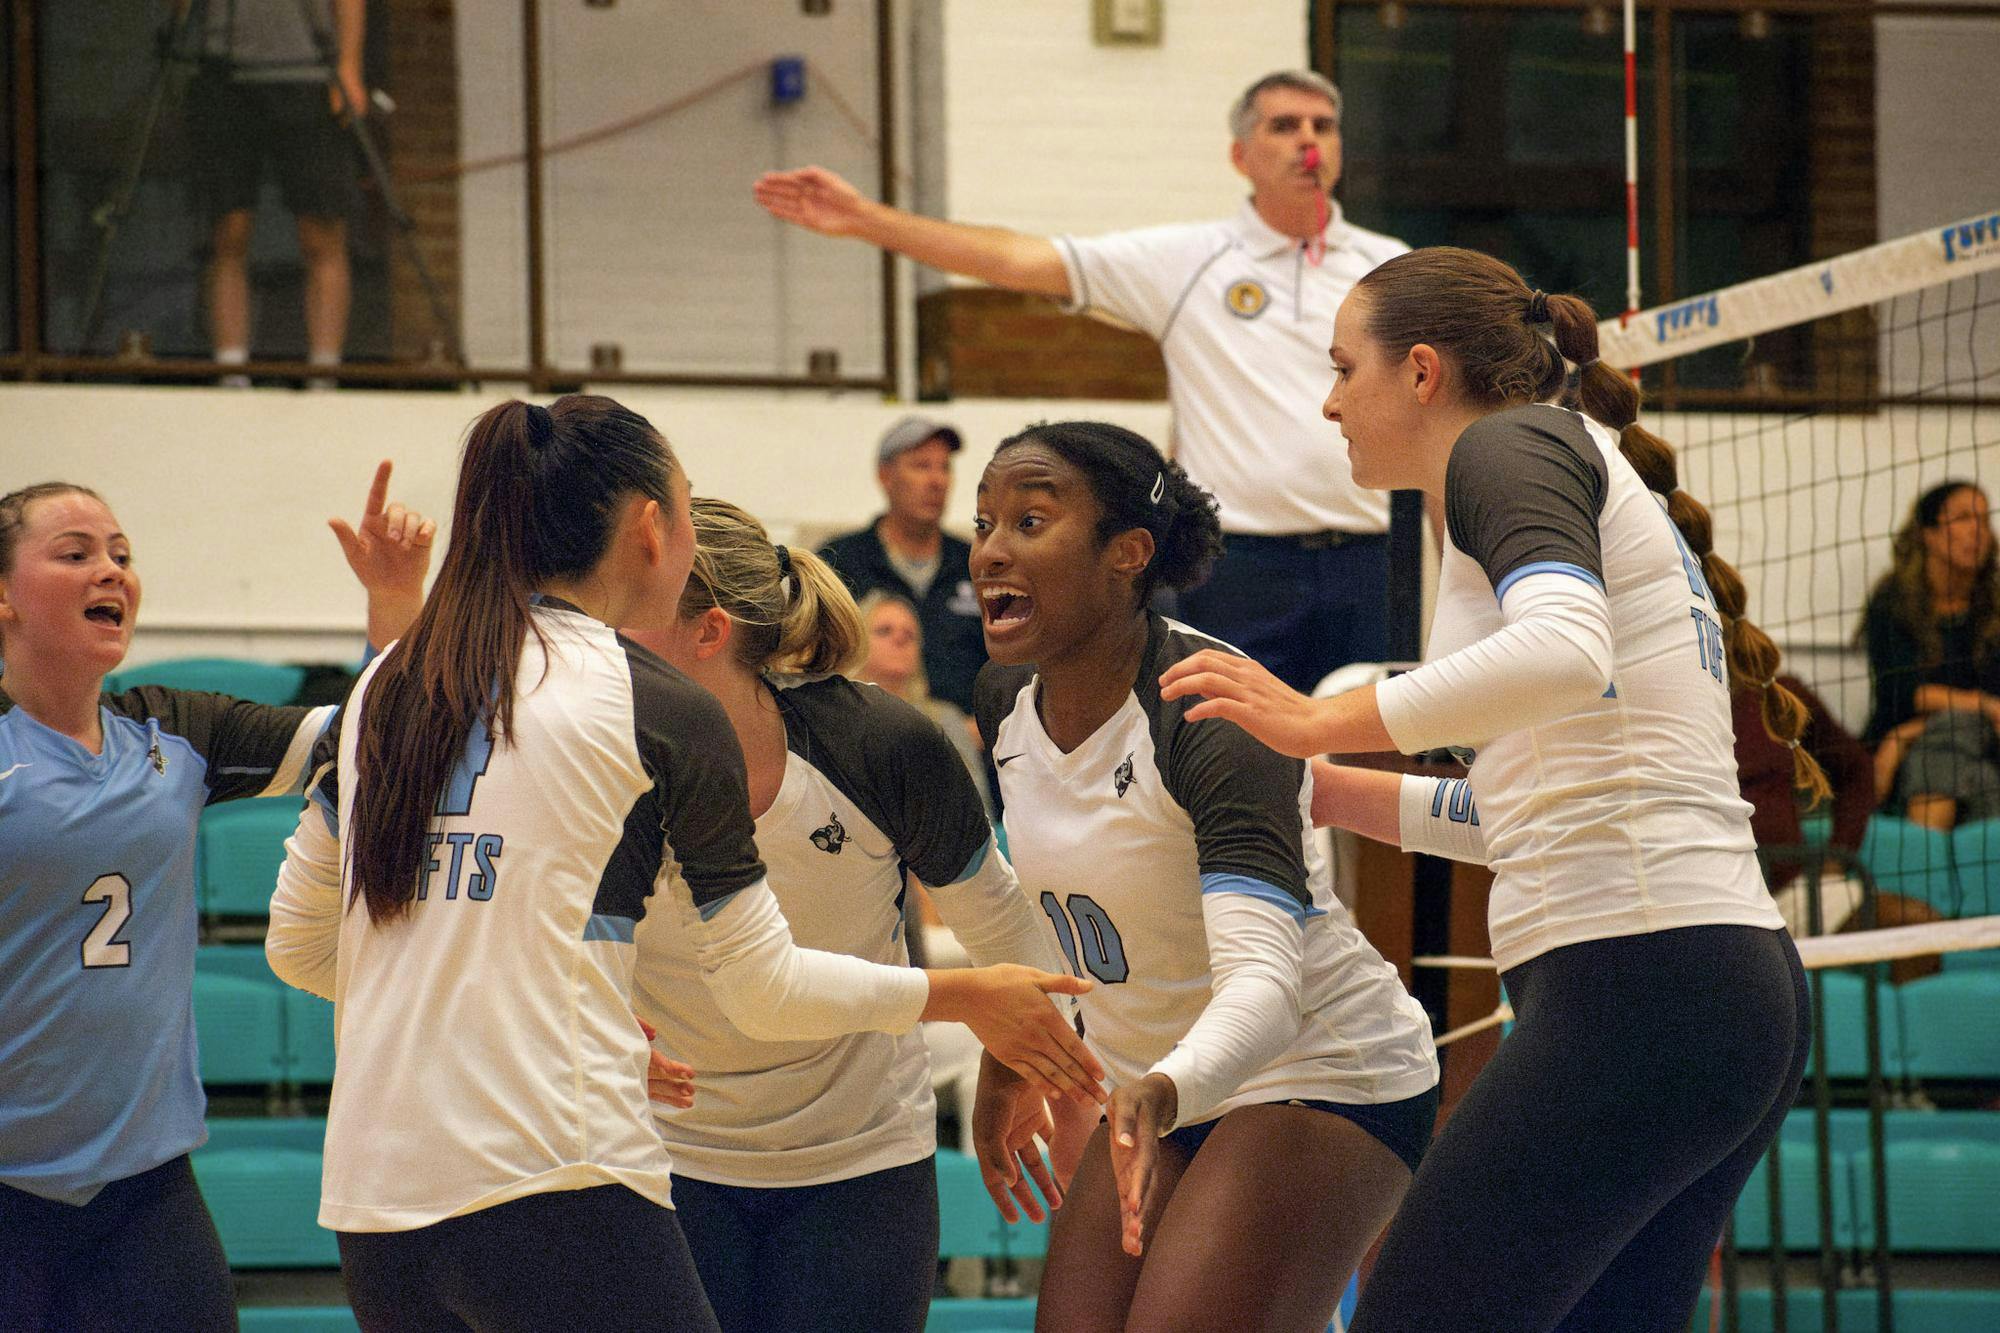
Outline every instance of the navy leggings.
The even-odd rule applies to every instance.
[[[533,1194],[417,1229],[391,1232],[340,1232],[341,1265],[354,1314],[365,1333],[429,1333],[576,1330],[580,1333],[714,1333],[716,1326],[673,1211],[621,1185],[603,1185],[583,1189]]]
[[[937,1274],[939,1212],[934,1158],[822,1185],[768,1188],[736,1187],[676,1176],[673,1187],[676,1204],[699,1272],[724,1333],[755,1333],[781,1329],[791,1333],[844,1333],[865,1328],[873,1333],[917,1333],[924,1325]]]
[[[108,1185],[81,1207],[46,1199],[0,1184],[0,1328],[12,1332],[128,1329],[137,1326],[205,1333],[238,1328],[232,1280],[216,1228],[196,1185],[187,1156]]]
[[[1502,976],[1518,1021],[1435,1140],[1390,1228],[1351,1325],[1353,1333],[1580,1330],[1632,1333],[1686,1329],[1707,1263],[1739,1194],[1796,1099],[1810,1046],[1810,999],[1799,957],[1787,932],[1738,926],[1701,926],[1563,946],[1511,969]]]

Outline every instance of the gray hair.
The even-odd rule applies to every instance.
[[[1232,107],[1229,120],[1233,137],[1240,142],[1248,140],[1256,127],[1258,119],[1256,101],[1260,94],[1271,89],[1284,88],[1323,96],[1332,103],[1336,125],[1341,117],[1342,103],[1340,92],[1332,82],[1318,73],[1310,70],[1282,70],[1265,75],[1250,85]]]

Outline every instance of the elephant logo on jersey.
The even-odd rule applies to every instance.
[[[1255,319],[1264,311],[1268,303],[1268,293],[1262,284],[1252,279],[1241,279],[1231,284],[1225,292],[1225,302],[1231,312],[1238,317],[1247,320]]]
[[[167,767],[166,757],[155,740],[148,749],[147,756],[157,775],[164,775]]]
[[[823,852],[835,855],[840,854],[848,838],[846,831],[834,812],[830,812],[829,824],[811,832],[810,839],[815,847]]]
[[[1135,752],[1128,752],[1127,756],[1114,772],[1113,778],[1117,797],[1122,799],[1135,780],[1133,759]]]

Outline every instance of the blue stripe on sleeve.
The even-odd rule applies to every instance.
[[[1248,876],[1223,872],[1213,872],[1202,875],[1202,894],[1235,893],[1254,898],[1278,907],[1302,926],[1311,917],[1325,915],[1324,910],[1305,906],[1292,894],[1268,883]]]
[[[731,903],[736,895],[743,890],[739,889],[703,904],[699,905],[698,910],[700,917],[704,922],[711,920]]]
[[[963,883],[974,877],[982,868],[985,860],[994,844],[991,835],[980,844],[962,873],[949,882],[953,885]]]
[[[1605,591],[1604,584],[1598,575],[1576,564],[1559,561],[1537,561],[1520,567],[1507,574],[1495,589],[1496,601],[1504,598],[1506,592],[1518,581],[1531,575],[1543,573],[1560,573],[1581,579],[1589,583],[1601,592]]]
[[[585,941],[609,941],[629,944],[633,942],[636,923],[632,918],[604,913],[594,913],[587,921],[583,935]]]

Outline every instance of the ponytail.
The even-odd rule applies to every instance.
[[[825,561],[811,552],[773,545],[761,523],[741,508],[723,500],[704,498],[692,501],[696,546],[694,567],[681,600],[679,618],[687,619],[718,606],[736,625],[733,648],[737,662],[753,671],[771,670],[814,675],[842,673],[859,659],[866,636],[862,617],[843,581]]]
[[[438,808],[476,729],[484,727],[495,746],[512,742],[519,663],[530,632],[546,645],[530,611],[535,590],[551,580],[584,574],[602,559],[623,500],[635,493],[668,506],[677,464],[667,444],[643,418],[607,398],[571,394],[548,408],[513,400],[490,409],[474,423],[463,450],[450,539],[435,583],[413,627],[387,654],[367,686],[358,732],[348,855],[353,899],[364,900],[372,922],[381,926],[411,910]]]
[[[1581,366],[1577,396],[1586,415],[1618,431],[1620,451],[1648,489],[1663,498],[1667,513],[1697,561],[1720,620],[1730,690],[1757,688],[1761,693],[1761,717],[1767,733],[1792,751],[1794,785],[1816,807],[1832,795],[1828,777],[1800,741],[1811,715],[1797,695],[1776,680],[1781,652],[1767,634],[1747,618],[1747,588],[1741,576],[1713,547],[1713,521],[1707,508],[1680,486],[1674,451],[1665,441],[1636,422],[1640,395],[1632,381],[1597,358],[1596,319],[1588,305],[1575,297],[1549,297],[1556,346],[1565,358]]]
[[[1825,773],[1798,741],[1810,716],[1798,697],[1776,681],[1780,652],[1767,635],[1745,617],[1746,591],[1740,575],[1713,550],[1711,517],[1703,505],[1679,486],[1674,450],[1662,439],[1637,423],[1640,395],[1631,379],[1600,360],[1596,313],[1582,298],[1531,290],[1512,267],[1490,256],[1450,246],[1409,251],[1378,266],[1356,284],[1355,294],[1365,293],[1368,334],[1399,358],[1417,343],[1426,343],[1452,358],[1470,401],[1493,408],[1554,400],[1566,385],[1566,363],[1578,368],[1577,399],[1585,415],[1619,432],[1620,451],[1648,489],[1661,497],[1669,516],[1698,560],[1721,622],[1731,689],[1753,685],[1763,691],[1762,716],[1768,733],[1792,749],[1795,786],[1818,804],[1831,794]]]

